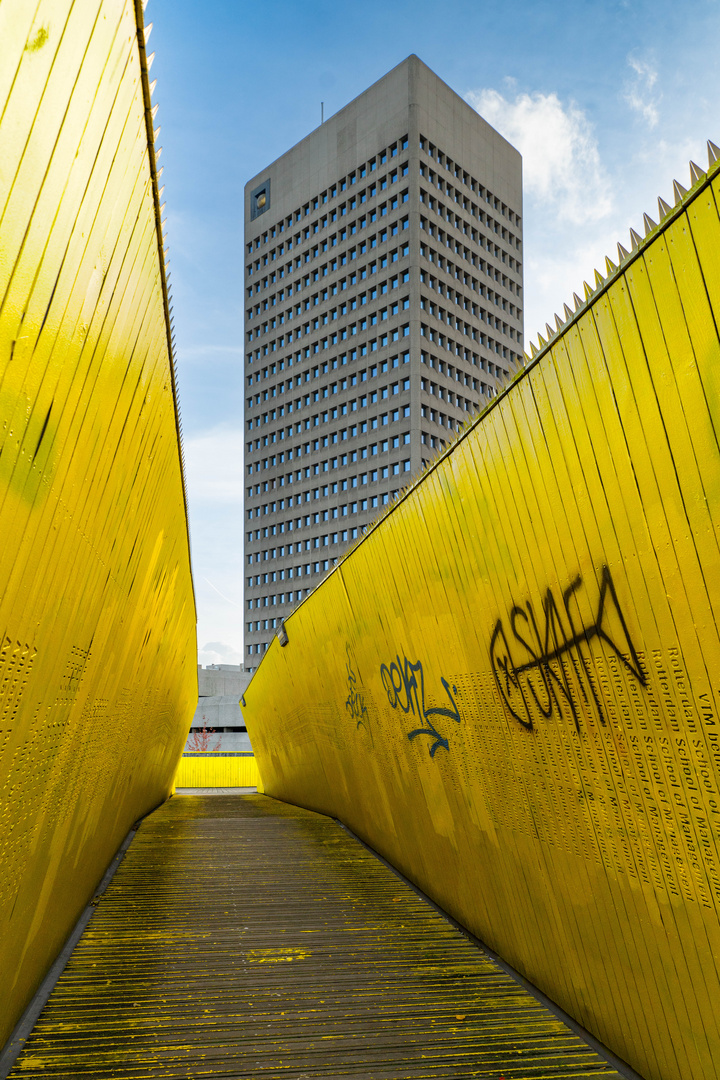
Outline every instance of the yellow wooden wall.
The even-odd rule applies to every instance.
[[[646,1078],[709,1080],[720,1075],[720,721],[720,545],[720,344],[720,181],[716,167],[582,306],[503,395],[288,619],[286,647],[274,640],[245,694],[245,715],[267,793],[338,817]]]
[[[137,39],[141,7],[126,0],[3,0],[0,4],[0,668],[0,1047],[55,956],[132,823],[168,796],[197,698],[194,606],[171,360],[167,301],[144,38]]]
[[[215,788],[238,787],[257,787],[262,790],[255,757],[213,756],[208,754],[207,756],[183,756],[178,766],[174,782],[176,788]]]

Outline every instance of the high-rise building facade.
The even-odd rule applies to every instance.
[[[245,188],[245,527],[245,668],[252,671],[284,616],[309,592],[362,530],[463,423],[495,394],[498,380],[520,362],[523,350],[521,155],[415,56],[411,56],[250,181]]]

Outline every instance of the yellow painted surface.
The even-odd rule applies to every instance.
[[[148,140],[150,96],[134,3],[113,0],[1,0],[0,9],[0,518],[0,958],[0,1046],[60,948],[131,824],[168,795],[197,697],[194,607],[175,403],[154,154]]]
[[[335,821],[260,795],[191,793],[173,798],[144,820],[9,1075],[9,1080],[287,1080],[461,1080],[622,1080],[619,1074],[589,1047]]]
[[[287,621],[288,646],[274,640],[245,694],[244,713],[268,794],[338,817],[646,1078],[709,1080],[720,1075],[720,720],[720,545],[720,342],[720,181],[716,167],[571,320],[502,396],[338,566]]]
[[[215,788],[238,787],[257,787],[261,790],[255,757],[218,757],[208,756],[181,757],[175,777],[174,782],[176,788]]]

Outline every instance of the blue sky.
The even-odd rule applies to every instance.
[[[642,234],[642,211],[657,219],[657,194],[672,202],[672,178],[688,186],[688,158],[706,166],[705,139],[720,143],[720,114],[715,90],[720,39],[720,0],[615,2],[489,3],[372,0],[357,4],[150,0],[144,17],[154,24],[148,50],[157,52],[151,75],[156,78],[169,244],[186,449],[201,662],[241,662],[243,610],[242,196],[245,181],[319,124],[321,100],[328,117],[413,51],[523,152],[525,191],[525,342],[559,311],[615,250],[617,239],[627,245],[630,225]]]

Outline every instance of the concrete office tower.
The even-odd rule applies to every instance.
[[[245,190],[246,555],[245,669],[252,672],[281,621],[379,512],[465,420],[494,396],[498,377],[514,370],[523,352],[521,155],[415,56],[411,56],[250,181]]]

